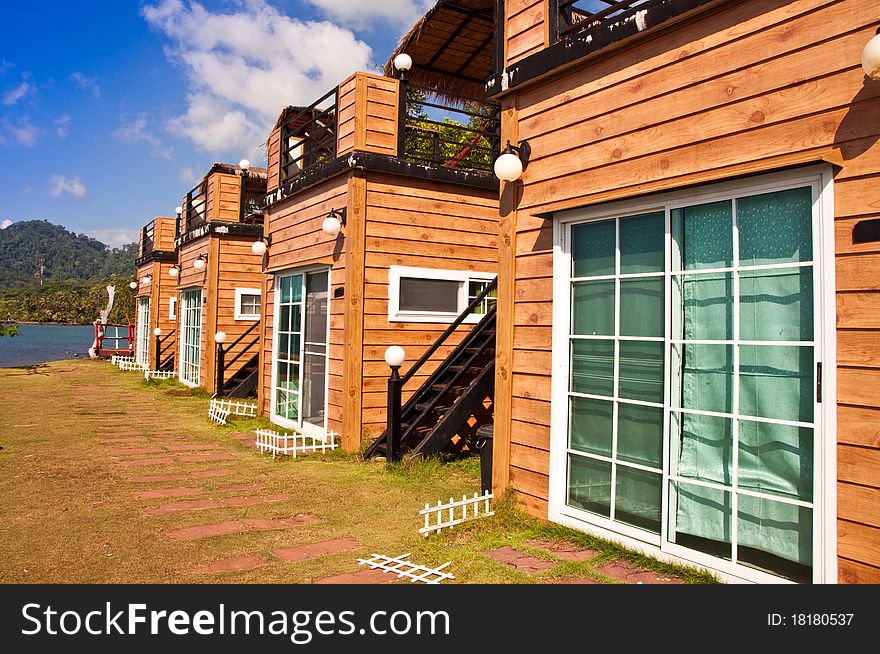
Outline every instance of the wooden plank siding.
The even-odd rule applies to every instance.
[[[343,324],[344,302],[334,298],[334,293],[344,286],[347,256],[345,240],[349,227],[345,228],[334,240],[321,231],[321,223],[331,209],[348,206],[349,176],[339,176],[268,208],[268,233],[273,239],[266,258],[266,270],[273,274],[265,275],[264,292],[263,336],[261,346],[260,408],[263,415],[271,416],[271,403],[274,315],[274,274],[320,263],[330,268],[330,348],[328,411],[327,421],[329,430],[335,431],[345,438],[351,438],[343,433],[342,384],[341,370],[342,358],[340,349],[346,341],[346,332]],[[359,445],[359,433],[356,438]]]
[[[549,45],[547,41],[546,9],[548,4],[547,0],[508,0],[505,4],[505,25],[506,65],[510,65],[540,50]]]
[[[389,371],[383,357],[385,349],[392,344],[401,345],[408,353],[404,371],[422,356],[449,325],[440,323],[388,322],[388,278],[390,265],[497,273],[497,222],[498,202],[496,193],[476,190],[465,191],[453,185],[370,173],[367,179],[364,293],[363,386],[372,390],[363,395],[363,421],[361,428],[375,438],[384,430],[387,406],[385,390]],[[404,403],[469,330],[470,325],[463,325],[407,385],[404,390]]]
[[[876,187],[880,179],[880,123],[877,119],[880,83],[867,81],[859,65],[862,48],[879,28],[876,0],[749,0],[722,5],[712,14],[700,14],[655,38],[636,38],[615,53],[514,92],[504,98],[505,108],[514,107],[518,139],[530,141],[532,158],[518,190],[509,252],[502,248],[501,270],[510,269],[515,281],[509,298],[513,319],[513,343],[498,354],[511,360],[511,401],[508,415],[497,415],[496,422],[510,421],[510,484],[520,490],[523,503],[535,515],[547,516],[552,306],[552,222],[546,213],[773,170],[793,164],[827,161],[836,162],[834,187],[837,321],[839,525],[838,529],[840,581],[875,581],[880,580],[880,532],[876,501],[880,485],[880,399],[874,391],[880,379],[880,244],[853,244],[852,229],[860,220],[880,217]],[[509,62],[530,50],[511,41],[528,33],[524,21],[514,24],[512,18],[532,10],[529,2],[507,2]]]
[[[154,250],[175,251],[175,226],[176,218],[170,217],[160,217],[154,218]]]
[[[217,221],[238,222],[240,218],[241,194],[241,176],[223,173],[214,173],[211,177],[210,184],[213,189],[213,211],[210,215],[210,220]]]

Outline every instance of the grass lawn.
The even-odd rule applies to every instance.
[[[473,459],[444,465],[435,460],[406,462],[398,465],[360,461],[356,455],[341,452],[275,461],[236,440],[232,434],[268,424],[262,420],[242,420],[222,428],[207,419],[208,395],[170,382],[146,382],[136,373],[123,373],[106,362],[68,361],[21,369],[0,369],[0,380],[6,396],[0,419],[0,520],[0,583],[170,583],[191,582],[252,583],[307,583],[325,576],[361,570],[355,559],[375,553],[395,556],[409,551],[413,561],[431,566],[449,562],[456,583],[531,583],[583,578],[608,583],[620,583],[597,570],[619,557],[646,569],[696,584],[715,581],[705,572],[666,565],[572,530],[536,521],[519,512],[508,497],[498,503],[496,517],[469,523],[426,539],[419,535],[420,509],[441,499],[470,495],[479,488],[479,460]],[[268,531],[248,531],[192,540],[176,540],[165,533],[190,526],[256,519],[288,518],[301,513],[316,517],[312,523]],[[354,546],[346,551],[293,562],[274,557],[272,550],[340,538],[354,539]],[[486,557],[485,550],[506,546],[557,564],[545,571],[532,575]],[[208,563],[258,554],[265,561],[254,569],[206,574],[197,570]],[[574,545],[596,552],[588,561],[567,561],[534,544],[536,540]],[[206,500],[214,507],[150,515],[145,509],[173,502]],[[215,462],[194,462],[181,455],[180,445],[205,448],[194,453],[229,457]],[[142,500],[143,491],[186,488],[192,496]],[[184,480],[153,482],[136,481],[139,476],[186,475]],[[152,456],[163,460],[153,465],[126,465],[131,461]],[[158,453],[137,455],[118,452],[127,448],[144,448]],[[190,477],[204,470],[219,471],[217,477]]]

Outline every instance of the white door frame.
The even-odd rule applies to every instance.
[[[789,583],[782,578],[668,543],[661,528],[660,536],[566,507],[570,301],[570,255],[567,242],[570,224],[661,210],[669,214],[668,205],[675,203],[699,204],[736,195],[759,193],[810,185],[814,190],[813,214],[815,283],[814,288],[814,310],[818,312],[814,364],[822,362],[822,404],[817,404],[814,420],[817,444],[814,454],[813,583],[837,583],[837,493],[836,320],[833,175],[830,165],[818,165],[784,172],[764,174],[740,180],[710,184],[695,188],[668,192],[641,199],[625,200],[591,208],[570,210],[554,215],[552,383],[548,519],[619,543],[663,560],[706,567],[728,582]],[[669,363],[667,354],[665,386],[669,385]],[[667,279],[668,271],[669,232],[667,228]],[[665,413],[668,422],[668,388]],[[662,524],[666,525],[666,501]],[[668,469],[668,462],[664,460],[664,471]]]
[[[297,429],[319,440],[326,440],[328,431],[329,415],[330,340],[331,305],[332,301],[332,267],[325,265],[313,265],[300,268],[293,268],[275,272],[273,276],[273,317],[271,366],[272,364],[270,403],[270,418],[271,422],[287,429]],[[327,276],[328,287],[327,312],[327,344],[324,397],[324,426],[313,425],[302,420],[302,396],[304,369],[304,358],[306,319],[306,280],[308,273],[325,272]],[[300,344],[299,404],[298,420],[294,421],[277,414],[277,364],[276,360],[278,339],[278,319],[280,308],[280,278],[301,274],[303,281],[302,308],[301,323],[302,333]]]
[[[184,288],[180,290],[180,300],[178,304],[179,332],[179,351],[180,349],[178,372],[178,380],[183,384],[189,387],[194,388],[199,387],[199,383],[201,378],[201,367],[202,345],[204,326],[204,287],[198,286]],[[199,309],[200,313],[198,346],[199,350],[197,364],[199,372],[197,383],[192,383],[184,378],[184,354],[187,344],[186,331],[186,317],[187,313],[184,295],[195,291],[199,291]]]

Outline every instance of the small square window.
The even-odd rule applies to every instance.
[[[259,320],[261,308],[261,293],[259,289],[245,288],[235,290],[235,320]]]
[[[170,297],[169,300],[169,320],[176,320],[177,316],[177,297]]]
[[[494,278],[494,273],[478,273],[467,271],[391,266],[389,270],[389,290],[388,319],[393,322],[421,322],[452,323],[481,294]],[[494,290],[482,300],[464,321],[474,324],[495,305],[496,295]]]

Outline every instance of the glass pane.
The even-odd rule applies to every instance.
[[[281,303],[290,303],[292,300],[292,277],[288,276],[280,278],[281,298]]]
[[[614,340],[591,340],[571,339],[571,391],[579,393],[609,396],[613,396],[614,392],[613,384],[614,372]]]
[[[296,333],[301,332],[301,318],[302,304],[295,304],[290,307],[291,311],[291,316],[290,331]]]
[[[285,359],[289,358],[289,335],[285,333],[281,333],[278,337],[278,343],[277,358],[281,359]]]
[[[675,337],[687,340],[733,340],[733,278],[731,273],[710,273],[703,275],[685,275],[673,278],[673,333]]]
[[[399,281],[399,311],[416,311],[458,313],[459,309],[458,302],[459,291],[462,282],[451,280],[409,278],[401,277]]]
[[[300,360],[301,349],[301,338],[300,334],[296,333],[290,335],[288,352],[287,356],[290,361],[297,362]]]
[[[302,298],[302,275],[294,275],[290,277],[291,285],[290,302],[295,303],[301,302]]]
[[[801,581],[810,581],[813,553],[813,530],[812,509],[744,495],[738,495],[738,558],[740,563]]]
[[[670,541],[682,546],[728,560],[732,558],[732,524],[731,520],[732,508],[731,492],[689,484],[671,483],[671,498]]]
[[[307,280],[306,310],[307,314],[306,328],[307,332],[306,340],[311,343],[327,343],[328,309],[328,291],[327,287],[328,275],[324,272],[308,275]]]
[[[620,280],[620,336],[636,336],[659,337],[664,336],[664,319],[665,313],[664,278],[651,278],[647,279]]]
[[[732,201],[723,201],[715,203],[700,205],[672,210],[671,217],[673,240],[673,270],[693,270],[731,267],[733,263],[732,232]]]
[[[291,309],[290,305],[282,305],[280,308],[278,322],[278,327],[279,331],[290,331],[290,319]]]
[[[803,422],[812,422],[814,410],[813,348],[792,346],[740,346],[740,401],[739,414]]]
[[[740,339],[747,341],[811,341],[813,337],[814,314],[813,297],[813,268],[745,271],[740,274]]]
[[[320,427],[324,427],[326,384],[326,357],[322,354],[317,355],[307,354],[304,359],[303,397],[302,401],[303,411],[303,421]]]
[[[286,388],[289,380],[289,373],[290,365],[285,361],[279,361],[277,364],[277,384],[278,388]]]
[[[711,416],[672,413],[670,435],[672,452],[671,465],[673,475],[726,485],[732,485],[732,452],[733,444],[731,419]]]
[[[733,353],[732,346],[724,345],[696,345],[687,344],[672,346],[672,369],[679,378],[679,382],[672,385],[672,406],[724,413],[732,413],[733,367]]]
[[[619,385],[618,394],[621,398],[660,403],[664,402],[664,385],[663,381],[664,367],[664,342],[627,342],[621,341],[619,345]]]
[[[661,526],[661,488],[662,480],[661,475],[618,465],[616,479],[615,512],[615,520],[651,531],[659,534]]]
[[[569,448],[610,457],[612,448],[613,402],[577,397],[571,397],[570,402],[570,415]]]
[[[737,199],[737,220],[739,229],[741,266],[812,261],[812,188],[805,187],[790,190]]]
[[[604,335],[613,336],[615,328],[615,281],[604,281],[602,282],[581,282],[573,284],[572,295],[572,333],[578,335]]]
[[[568,492],[567,505],[610,518],[611,484],[611,464],[574,455],[569,455],[568,486]]]
[[[663,272],[665,264],[665,214],[660,212],[640,216],[624,218],[620,222],[620,274],[630,274],[648,272]]]
[[[616,226],[615,220],[600,222],[595,222],[573,226],[571,230],[572,245],[573,277],[582,277],[615,274]]]
[[[663,409],[659,407],[650,407],[619,403],[618,410],[617,458],[622,460],[660,468],[662,453],[663,423]]]
[[[814,429],[742,420],[739,425],[738,487],[759,492],[812,502],[813,498],[813,451]]]

